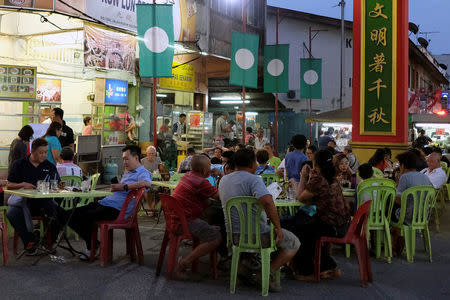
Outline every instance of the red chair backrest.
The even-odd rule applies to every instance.
[[[166,230],[178,236],[185,236],[186,238],[190,238],[190,232],[188,227],[186,218],[185,213],[182,206],[177,199],[169,195],[165,194],[161,194],[159,195],[164,213],[166,224]]]
[[[129,192],[125,200],[118,217],[117,218],[114,222],[116,223],[131,224],[135,222],[137,218],[137,215],[140,208],[140,204],[143,197],[144,191],[145,193],[145,189],[144,187],[137,190],[133,190]],[[131,215],[127,218],[125,218],[126,212],[129,205],[134,198],[136,199]]]
[[[368,200],[361,205],[356,212],[348,230],[344,238],[343,239],[348,242],[352,240],[355,237],[360,237],[365,236],[366,232],[365,228],[367,223],[370,209],[372,200]]]

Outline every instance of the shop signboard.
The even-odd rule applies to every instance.
[[[53,10],[53,0],[0,0],[0,7],[6,6],[5,7],[25,8],[33,9],[36,8],[38,9]]]
[[[36,67],[20,66],[4,65],[0,65],[0,98],[5,99],[36,99]]]
[[[360,85],[361,89],[360,132],[361,135],[396,135],[396,88],[397,84],[396,80],[397,52],[397,1],[362,0],[361,5],[362,10],[361,31],[361,72]]]
[[[188,64],[184,64],[173,62],[172,67],[172,77],[166,78],[160,78],[160,88],[166,88],[194,92],[195,90],[195,71],[194,66]]]
[[[436,128],[436,135],[445,135],[445,128]]]
[[[105,104],[118,105],[126,105],[127,103],[128,86],[128,82],[123,80],[107,79],[105,81],[105,95],[104,93]]]
[[[84,29],[85,40],[84,38],[84,56],[85,66],[92,67],[97,67],[109,69],[115,69],[127,71],[134,74],[135,69],[136,47],[136,38],[130,35],[103,29],[85,24]]]
[[[38,78],[37,81],[37,99],[41,100],[41,102],[50,103],[60,103],[61,101],[61,81],[60,79],[56,79]]]

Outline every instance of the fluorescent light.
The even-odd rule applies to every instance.
[[[258,112],[246,112],[246,114],[245,112],[246,116],[254,116],[258,115]]]
[[[215,96],[210,98],[212,99],[210,100],[242,100],[242,97],[240,96]],[[250,96],[246,95],[245,99],[250,99]]]
[[[239,109],[239,107],[238,106],[234,106],[234,109]]]
[[[242,104],[243,101],[241,100],[234,100],[228,101],[224,100],[219,102],[221,103],[219,104]],[[249,100],[245,100],[246,105],[247,104],[251,102]]]
[[[162,97],[163,98],[167,97],[167,94],[156,94],[157,97]]]
[[[200,52],[201,55],[207,56],[209,54],[206,52]]]

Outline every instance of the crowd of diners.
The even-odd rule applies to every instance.
[[[231,253],[227,246],[227,232],[231,226],[234,232],[239,229],[239,217],[232,212],[230,225],[225,222],[224,212],[227,201],[236,196],[253,196],[261,204],[263,211],[260,221],[262,243],[264,247],[270,244],[270,226],[268,220],[272,224],[277,250],[270,263],[270,290],[274,292],[282,290],[273,276],[282,267],[296,279],[306,281],[313,280],[315,240],[321,236],[344,237],[355,209],[343,196],[342,187],[355,187],[360,181],[373,177],[376,169],[383,173],[390,169],[389,175],[397,181],[397,197],[392,218],[397,218],[401,203],[399,200],[403,191],[412,186],[432,185],[437,189],[446,182],[446,173],[441,169],[442,152],[436,147],[417,147],[397,155],[398,166],[392,163],[390,149],[378,149],[369,161],[360,165],[349,145],[340,152],[330,139],[327,145],[320,148],[309,143],[305,136],[300,134],[292,137],[290,145],[283,160],[275,156],[272,145],[267,142],[250,145],[236,144],[229,148],[218,146],[206,149],[197,154],[193,148],[187,149],[186,158],[179,164],[178,172],[184,173],[172,194],[183,208],[191,235],[199,240],[200,244],[187,255],[179,258],[176,274],[179,279],[186,278],[189,264],[216,249],[220,255],[219,266],[224,268],[230,260]],[[7,182],[1,182],[9,189],[36,189],[37,181],[67,175],[83,176],[81,169],[73,163],[73,143],[63,147],[60,138],[65,125],[54,119],[44,137],[34,139],[31,145],[31,152],[28,156],[23,148],[29,141],[33,133],[31,127],[25,126],[11,146],[10,163]],[[141,158],[141,149],[133,144],[123,147],[122,155],[125,171],[120,182],[110,185],[113,195],[76,209],[69,225],[85,242],[86,248],[80,258],[85,260],[90,258],[92,225],[98,221],[116,219],[129,191],[141,188],[147,189],[151,210],[157,197],[152,197],[152,172],[161,169],[162,162],[153,146],[147,148],[145,157]],[[61,226],[69,216],[54,199],[41,199],[37,201],[12,195],[8,201],[9,209],[6,215],[20,237],[28,254],[34,254],[37,250],[37,237],[33,233],[32,216],[44,214],[50,216],[53,242]],[[262,180],[260,174],[277,174],[296,189],[295,199],[304,204],[294,216],[280,217],[271,194]],[[335,278],[341,275],[335,260],[326,251],[322,251],[321,278]],[[239,276],[244,280],[254,272],[253,255],[247,255],[239,265]],[[393,231],[394,252],[400,255],[402,248],[400,233]],[[412,209],[408,204],[406,222],[410,222]],[[232,236],[232,242],[237,243],[240,236]],[[127,215],[131,214],[132,206],[128,206]]]

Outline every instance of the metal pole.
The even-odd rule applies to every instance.
[[[274,131],[275,135],[274,140],[274,146],[275,154],[277,157],[278,153],[277,154],[278,146],[278,93],[275,93],[275,114]],[[276,43],[278,46],[279,40],[279,8],[277,8],[276,23]]]
[[[311,60],[312,56],[312,34],[311,25],[309,28],[309,57]],[[310,90],[309,107],[309,117],[311,120],[312,116],[312,105],[311,90],[311,86],[309,86]],[[312,139],[312,122],[310,122],[309,135],[310,142]]]
[[[245,132],[246,134],[245,122],[246,118],[245,117],[245,101],[246,97],[245,94],[246,92],[245,87],[242,87],[242,94],[243,114],[243,118],[242,133],[243,131],[242,137],[242,141],[244,145],[245,143]],[[246,23],[247,19],[246,8],[246,0],[243,0],[242,3],[242,17],[243,21],[242,26],[242,32],[246,32]],[[256,58],[256,61],[258,61],[258,58]]]
[[[153,145],[155,147],[157,147],[157,100],[156,91],[157,83],[157,79],[155,76],[153,79],[153,88],[152,92],[153,104]],[[156,0],[153,0],[153,4],[155,5],[156,4]]]
[[[343,105],[344,79],[344,66],[345,54],[344,50],[345,36],[345,21],[344,16],[345,0],[340,0],[342,1],[338,4],[341,6],[341,46],[340,73],[340,107],[341,111],[343,109]]]

